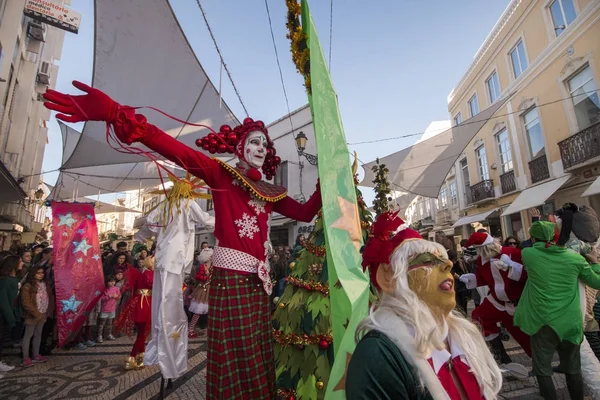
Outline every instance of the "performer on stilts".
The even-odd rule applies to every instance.
[[[125,272],[125,283],[120,293],[124,293],[129,290],[133,290],[133,295],[124,305],[119,315],[114,324],[117,331],[132,337],[134,333],[134,326],[137,331],[135,342],[129,356],[126,360],[124,367],[127,370],[139,369],[144,367],[145,342],[151,327],[152,289],[154,274],[154,256],[149,256],[144,260],[142,272],[131,265]]]
[[[219,131],[197,141],[197,145],[211,153],[233,153],[239,158],[238,164],[234,167],[186,146],[151,124],[131,107],[122,106],[100,91],[74,81],[75,86],[87,94],[80,96],[67,95],[51,90],[46,91],[46,107],[59,112],[56,117],[67,122],[103,121],[112,126],[118,139],[128,145],[134,142],[140,142],[205,181],[212,190],[216,220],[215,233],[218,243],[214,250],[212,279],[209,297],[207,386],[207,399],[275,399],[275,378],[269,295],[273,292],[267,255],[271,248],[269,238],[269,221],[271,213],[276,212],[295,220],[311,222],[321,207],[320,189],[318,184],[315,192],[305,204],[301,204],[287,196],[286,188],[262,181],[261,169],[268,180],[273,179],[280,161],[264,123],[247,118],[235,129],[223,125]]]

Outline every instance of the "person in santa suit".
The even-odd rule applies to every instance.
[[[121,290],[122,294],[132,289],[133,295],[123,306],[119,315],[114,324],[117,331],[132,337],[135,328],[137,332],[136,338],[132,349],[125,363],[125,369],[130,370],[139,369],[144,367],[145,341],[151,328],[152,302],[152,290],[154,275],[154,257],[153,255],[146,258],[143,263],[141,271],[130,265],[125,272],[125,283]]]
[[[79,82],[73,82],[74,86],[87,93],[79,96],[66,95],[49,89],[45,94],[47,108],[58,111],[57,118],[68,122],[103,121],[112,126],[118,139],[128,145],[139,142],[205,181],[212,190],[216,222],[214,234],[219,243],[214,249],[212,278],[209,295],[207,387],[206,394],[211,400],[226,399],[275,399],[275,376],[269,295],[273,292],[267,255],[271,248],[269,237],[269,223],[272,212],[276,212],[295,220],[310,223],[321,207],[320,189],[318,183],[315,192],[306,203],[300,204],[288,196],[286,188],[262,181],[261,169],[268,180],[273,179],[280,161],[264,123],[247,118],[237,127],[222,126],[218,133],[212,133],[196,142],[204,151],[235,154],[240,162],[234,167],[183,144],[149,123],[143,115],[137,114],[132,107],[121,106],[104,93]]]
[[[501,323],[521,346],[527,355],[531,357],[530,337],[513,325],[513,320],[516,304],[522,293],[527,278],[527,274],[522,265],[521,252],[517,247],[503,247],[500,242],[485,232],[474,232],[466,243],[467,247],[474,246],[478,255],[476,273],[461,275],[460,280],[465,283],[468,289],[484,286],[489,286],[489,293],[472,313],[472,320],[482,327],[486,341],[488,341],[497,360],[517,378],[525,379],[529,376],[527,369],[522,365],[513,363],[510,357],[506,352],[500,337],[500,328],[497,324]]]
[[[456,305],[451,264],[443,245],[422,239],[419,233],[406,227],[396,211],[381,214],[370,229],[370,237],[363,251],[363,265],[369,268],[376,285],[382,294],[381,301],[357,329],[358,344],[347,368],[346,383],[346,396],[348,400],[434,399],[448,399],[455,400],[496,399],[502,385],[502,374],[487,346],[479,328],[454,309]]]

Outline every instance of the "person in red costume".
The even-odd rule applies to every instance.
[[[130,370],[144,368],[144,363],[145,341],[150,330],[151,320],[152,289],[154,274],[154,256],[145,258],[141,271],[130,265],[125,272],[125,283],[121,290],[121,294],[129,290],[133,290],[133,295],[124,305],[114,324],[117,331],[132,337],[135,325],[137,333],[135,341],[131,352],[125,363],[125,369]]]
[[[213,272],[209,297],[207,399],[274,399],[276,390],[269,296],[272,291],[268,255],[271,248],[269,238],[269,220],[272,213],[276,212],[294,220],[311,222],[321,207],[320,185],[304,205],[288,197],[286,188],[262,181],[261,169],[268,180],[274,176],[280,161],[263,122],[246,118],[241,125],[234,128],[224,125],[219,131],[196,141],[198,146],[211,153],[233,153],[239,158],[238,164],[234,167],[186,146],[151,124],[131,107],[119,105],[104,93],[79,82],[72,83],[87,94],[78,96],[67,95],[49,89],[45,94],[47,108],[58,111],[57,118],[67,122],[103,121],[112,126],[118,139],[125,144],[140,142],[205,181],[212,189],[216,222],[214,234],[218,241],[213,253]]]
[[[459,278],[470,290],[480,286],[489,286],[490,293],[472,313],[472,320],[481,326],[486,340],[492,348],[493,353],[499,363],[505,365],[505,369],[518,378],[527,379],[528,373],[524,366],[513,363],[506,351],[499,335],[500,331],[498,323],[502,323],[507,330],[521,346],[527,355],[531,357],[530,337],[513,324],[516,301],[520,298],[527,279],[527,274],[522,265],[521,250],[515,247],[503,247],[498,240],[494,240],[492,236],[485,232],[476,232],[471,235],[465,247],[474,246],[478,254],[476,274],[464,274]]]

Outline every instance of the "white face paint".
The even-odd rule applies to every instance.
[[[262,132],[258,131],[253,131],[247,135],[246,140],[244,147],[244,157],[247,163],[252,167],[259,169],[261,169],[265,161],[267,150],[268,143],[266,137]]]

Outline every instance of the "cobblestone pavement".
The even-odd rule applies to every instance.
[[[132,346],[132,340],[125,337],[112,342],[105,342],[83,351],[71,350],[57,350],[48,357],[48,362],[26,369],[19,366],[0,379],[0,398],[5,400],[36,399],[91,399],[97,400],[158,399],[161,377],[157,366],[147,367],[138,371],[124,371],[123,364]],[[188,364],[189,368],[186,374],[173,382],[173,388],[165,392],[166,399],[173,400],[205,399],[206,359],[206,339],[201,339],[190,340]],[[509,399],[541,399],[535,378],[531,377],[523,381],[505,378],[500,398]],[[519,362],[531,370],[531,361],[513,340],[504,343],[514,362]],[[555,374],[554,379],[560,399],[569,399],[563,375]],[[12,365],[18,365],[21,361],[18,349],[5,349],[5,361]]]

